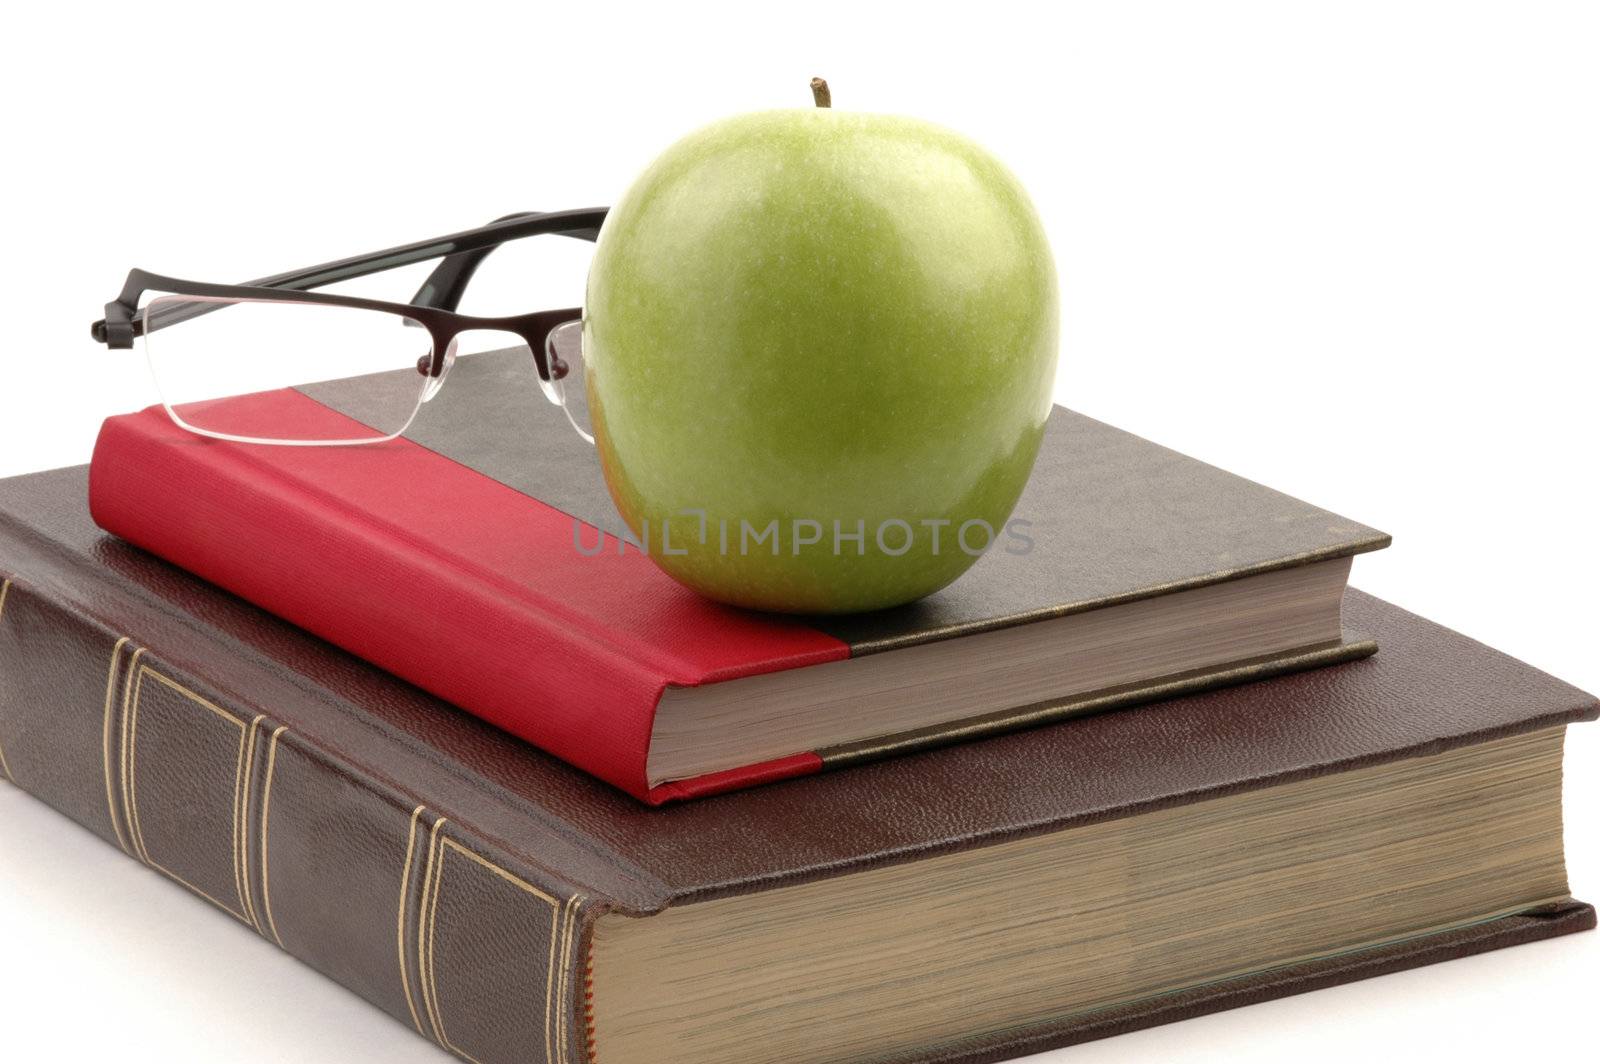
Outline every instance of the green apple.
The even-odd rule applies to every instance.
[[[1058,284],[1045,233],[1021,183],[989,153],[956,133],[916,119],[833,110],[825,106],[737,116],[694,132],[669,148],[635,182],[604,223],[588,279],[583,336],[590,413],[609,491],[636,539],[669,575],[715,600],[746,607],[787,612],[846,612],[888,607],[918,599],[954,581],[986,549],[1012,549],[1006,525],[1034,462],[1050,406],[1058,343]]]

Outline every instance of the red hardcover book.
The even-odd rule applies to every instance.
[[[158,407],[106,421],[91,466],[90,503],[97,524],[652,803],[713,793],[871,757],[1371,653],[1372,641],[1343,635],[1337,610],[1351,555],[1387,545],[1387,536],[1076,414],[1058,409],[1018,515],[1030,521],[1027,554],[992,550],[950,589],[910,607],[868,615],[798,619],[735,610],[712,603],[673,583],[624,537],[594,455],[539,398],[525,352],[464,357],[403,439],[361,447],[276,447],[229,443],[187,434]],[[732,763],[659,749],[663,705],[686,705],[684,693],[724,685],[739,698],[762,698],[762,688],[730,686],[744,679],[822,666],[860,678],[877,669],[938,677],[941,654],[962,643],[961,676],[982,677],[984,662],[1024,637],[1101,671],[1013,695],[996,682],[918,728],[876,722],[871,712],[851,714],[850,730],[806,732],[804,714],[773,712],[767,746]],[[361,389],[348,380],[230,399],[267,434],[336,435],[340,421],[362,418]],[[1106,648],[1087,618],[1139,624],[1151,610],[1174,611],[1189,643],[1176,657],[1166,645]],[[1289,603],[1290,617],[1250,632],[1224,631],[1216,616],[1252,617],[1229,594]],[[1040,683],[1072,670],[1050,666]]]

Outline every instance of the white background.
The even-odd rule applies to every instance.
[[[503,212],[611,203],[657,151],[694,126],[734,112],[809,104],[808,78],[829,77],[838,107],[920,115],[971,134],[1008,163],[1031,189],[1052,238],[1064,288],[1060,402],[1395,534],[1392,549],[1357,561],[1354,582],[1588,688],[1600,689],[1594,496],[1600,309],[1600,13],[1594,4],[1446,2],[1004,4],[660,4],[634,11],[594,5],[274,3],[15,5],[6,14],[0,393],[0,475],[86,461],[99,419],[155,400],[139,360],[92,345],[86,329],[131,266],[228,282],[480,224]],[[7,1060],[437,1061],[437,1049],[11,787],[0,786],[0,1019]],[[1600,934],[1475,958],[1081,1047],[1073,1061],[1489,1060],[1587,1054]],[[1567,840],[1574,893],[1600,901],[1600,725],[1575,728],[1568,750]],[[584,249],[507,262],[463,309],[521,311],[579,301]]]

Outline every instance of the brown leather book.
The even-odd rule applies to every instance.
[[[656,810],[93,527],[84,508],[85,472],[75,468],[0,483],[0,767],[6,778],[461,1057],[479,1062],[990,1061],[1595,926],[1594,910],[1570,897],[1561,858],[1560,747],[1565,724],[1597,716],[1593,697],[1488,648],[1359,592],[1348,593],[1345,615],[1384,647],[1365,659]]]
[[[653,804],[703,796],[949,741],[1362,656],[1376,644],[1341,624],[1339,606],[1354,555],[1386,547],[1388,535],[1059,407],[1013,519],[966,575],[931,597],[897,609],[830,617],[786,617],[718,606],[674,582],[625,539],[595,452],[548,409],[526,348],[458,357],[449,381],[399,440],[372,447],[260,447],[201,438],[180,428],[160,406],[106,421],[92,460],[90,509],[100,526]],[[355,433],[374,393],[372,378],[355,378],[231,399],[263,424],[296,425],[303,439]],[[655,551],[798,552],[794,525],[831,516],[792,514],[756,543],[732,516],[685,511],[678,529],[639,530]],[[942,551],[981,551],[987,537],[943,529]],[[858,555],[874,536],[820,546]],[[402,370],[400,386],[416,388],[416,372]]]

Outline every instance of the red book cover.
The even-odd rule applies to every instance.
[[[646,769],[656,707],[668,686],[694,686],[827,662],[1065,613],[1101,602],[1384,546],[1384,535],[1070,412],[1058,410],[1019,514],[1056,506],[1121,468],[1144,494],[1125,507],[1126,535],[1106,535],[1110,502],[1069,521],[1035,521],[1032,558],[986,557],[951,588],[911,607],[854,617],[790,618],[715,605],[672,581],[635,547],[619,543],[625,530],[610,503],[594,453],[540,400],[526,354],[464,358],[403,439],[358,447],[262,446],[202,438],[178,427],[159,406],[105,422],[89,474],[91,512],[100,527],[192,572],[654,805],[818,771],[827,751],[802,751],[733,770],[652,785]],[[342,436],[360,415],[359,390],[337,382],[239,397],[234,422],[258,418],[263,435]],[[1151,528],[1149,498],[1173,523]],[[1125,557],[1107,561],[1108,541]],[[1175,546],[1170,528],[1186,530]]]

